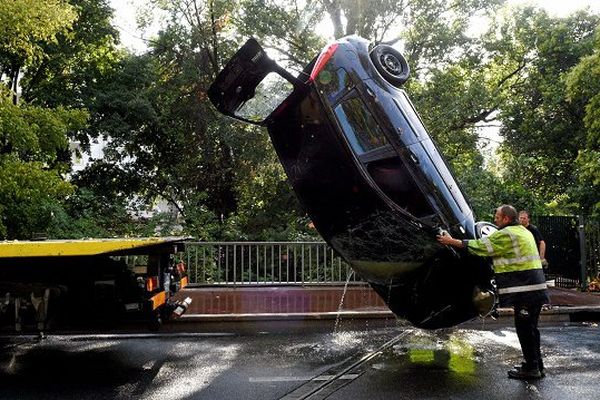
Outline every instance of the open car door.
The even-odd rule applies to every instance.
[[[208,90],[208,95],[211,101],[219,111],[227,115],[249,123],[263,125],[267,118],[295,88],[300,87],[303,83],[280,66],[270,58],[255,39],[250,38],[237,52],[224,67]]]

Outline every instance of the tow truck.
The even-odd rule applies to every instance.
[[[179,256],[184,249],[185,238],[177,237],[139,238],[27,241],[0,241],[0,329],[5,332],[21,333],[36,332],[43,336],[44,332],[51,330],[90,328],[116,328],[127,323],[144,322],[151,330],[157,330],[165,321],[182,316],[192,299],[174,300],[174,294],[188,284],[186,267]]]

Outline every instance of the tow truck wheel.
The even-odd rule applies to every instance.
[[[148,329],[153,332],[157,332],[162,327],[163,321],[160,315],[161,314],[157,314],[152,317],[148,323]]]
[[[397,87],[401,87],[408,79],[410,72],[407,62],[400,52],[388,45],[381,44],[374,47],[370,54],[371,59],[375,67],[385,80]]]

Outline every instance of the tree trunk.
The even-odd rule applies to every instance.
[[[329,14],[334,27],[334,35],[336,39],[340,38],[344,36],[344,30],[341,18],[341,8],[338,0],[324,0],[323,2],[328,13]]]
[[[10,84],[11,86],[13,100],[13,104],[16,105],[18,104],[18,80],[20,72],[20,68],[16,67],[13,71]]]

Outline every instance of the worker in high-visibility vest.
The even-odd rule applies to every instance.
[[[521,379],[536,379],[545,376],[544,369],[540,348],[540,334],[537,326],[542,306],[550,301],[541,262],[535,241],[531,233],[519,223],[516,209],[509,205],[502,205],[496,209],[494,220],[499,230],[479,240],[462,240],[454,239],[447,233],[437,236],[438,241],[442,244],[465,249],[476,256],[492,257],[495,276],[501,307],[513,307],[516,332],[518,336],[525,361],[519,366],[507,372],[510,378]]]

